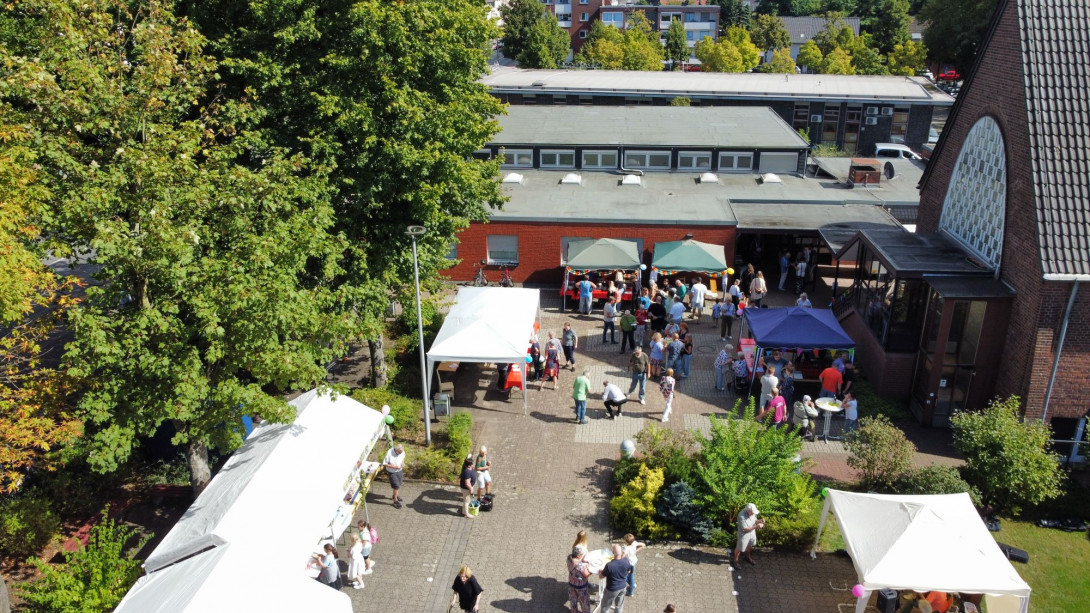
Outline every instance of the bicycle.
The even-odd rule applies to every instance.
[[[483,265],[479,267],[478,266],[476,275],[473,281],[473,286],[478,287],[486,287],[489,283],[483,269]]]
[[[508,268],[505,266],[503,271],[503,275],[499,283],[499,287],[513,287],[513,281],[510,275]]]

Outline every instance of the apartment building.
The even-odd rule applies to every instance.
[[[694,47],[695,43],[705,37],[718,38],[720,7],[706,4],[706,0],[700,0],[684,5],[638,5],[617,0],[543,0],[546,6],[555,16],[560,26],[570,32],[572,54],[578,53],[588,35],[593,22],[598,21],[623,29],[635,12],[642,12],[651,24],[659,30],[661,39],[664,43],[666,32],[673,21],[683,21],[689,46]]]

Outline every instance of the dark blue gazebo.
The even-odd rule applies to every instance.
[[[751,375],[751,382],[756,376],[756,363],[765,351],[777,348],[781,349],[814,350],[847,350],[853,363],[855,342],[850,338],[840,325],[834,313],[828,309],[816,309],[798,306],[779,308],[745,308],[744,313],[745,321],[755,342],[754,369]]]

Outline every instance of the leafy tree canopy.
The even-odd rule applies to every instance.
[[[672,69],[676,70],[680,68],[681,63],[687,60],[690,56],[690,52],[683,23],[679,20],[673,20],[667,32],[665,48],[666,52],[666,57],[671,63]]]
[[[837,47],[824,57],[821,72],[825,74],[838,74],[849,75],[856,74],[856,70],[852,63],[852,55],[841,47]]]
[[[822,68],[824,60],[824,55],[814,40],[809,40],[802,46],[796,58],[797,65],[812,72],[820,72]]]
[[[794,74],[796,71],[796,63],[791,57],[789,48],[782,48],[774,51],[770,61],[763,65],[765,72],[783,74]]]
[[[702,64],[702,69],[711,72],[732,72],[736,73],[743,72],[745,68],[741,54],[731,42],[725,38],[716,41],[709,38],[705,38],[696,43],[695,50],[696,57]]]
[[[546,16],[532,24],[524,49],[516,58],[520,68],[551,69],[559,67],[564,61],[568,54],[570,45],[570,39],[568,33],[560,27],[556,20]]]
[[[873,42],[879,53],[885,55],[891,52],[896,45],[903,44],[910,40],[909,26],[911,19],[908,12],[909,8],[909,0],[883,0],[877,15],[866,24],[868,32],[873,36]]]
[[[916,75],[925,69],[928,51],[923,43],[910,40],[904,44],[896,45],[888,57],[888,63],[891,74],[910,76]]]
[[[500,7],[500,14],[504,24],[502,38],[504,55],[511,59],[517,59],[527,48],[534,25],[546,17],[547,8],[540,0],[511,0]]]
[[[922,38],[933,58],[941,65],[951,64],[965,76],[972,68],[997,4],[997,0],[967,0],[956,2],[941,0],[927,0],[920,9],[918,19],[928,24]]]
[[[726,39],[732,43],[739,53],[742,59],[743,66],[745,70],[755,68],[760,62],[761,51],[751,41],[750,33],[742,27],[735,26],[727,29],[724,35]]]
[[[763,51],[773,50],[790,46],[790,36],[781,20],[774,15],[759,14],[754,17],[750,31],[752,43]]]

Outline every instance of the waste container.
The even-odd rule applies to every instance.
[[[433,396],[433,412],[435,417],[446,416],[450,415],[450,410],[451,404],[450,395],[445,393],[438,393]]]

